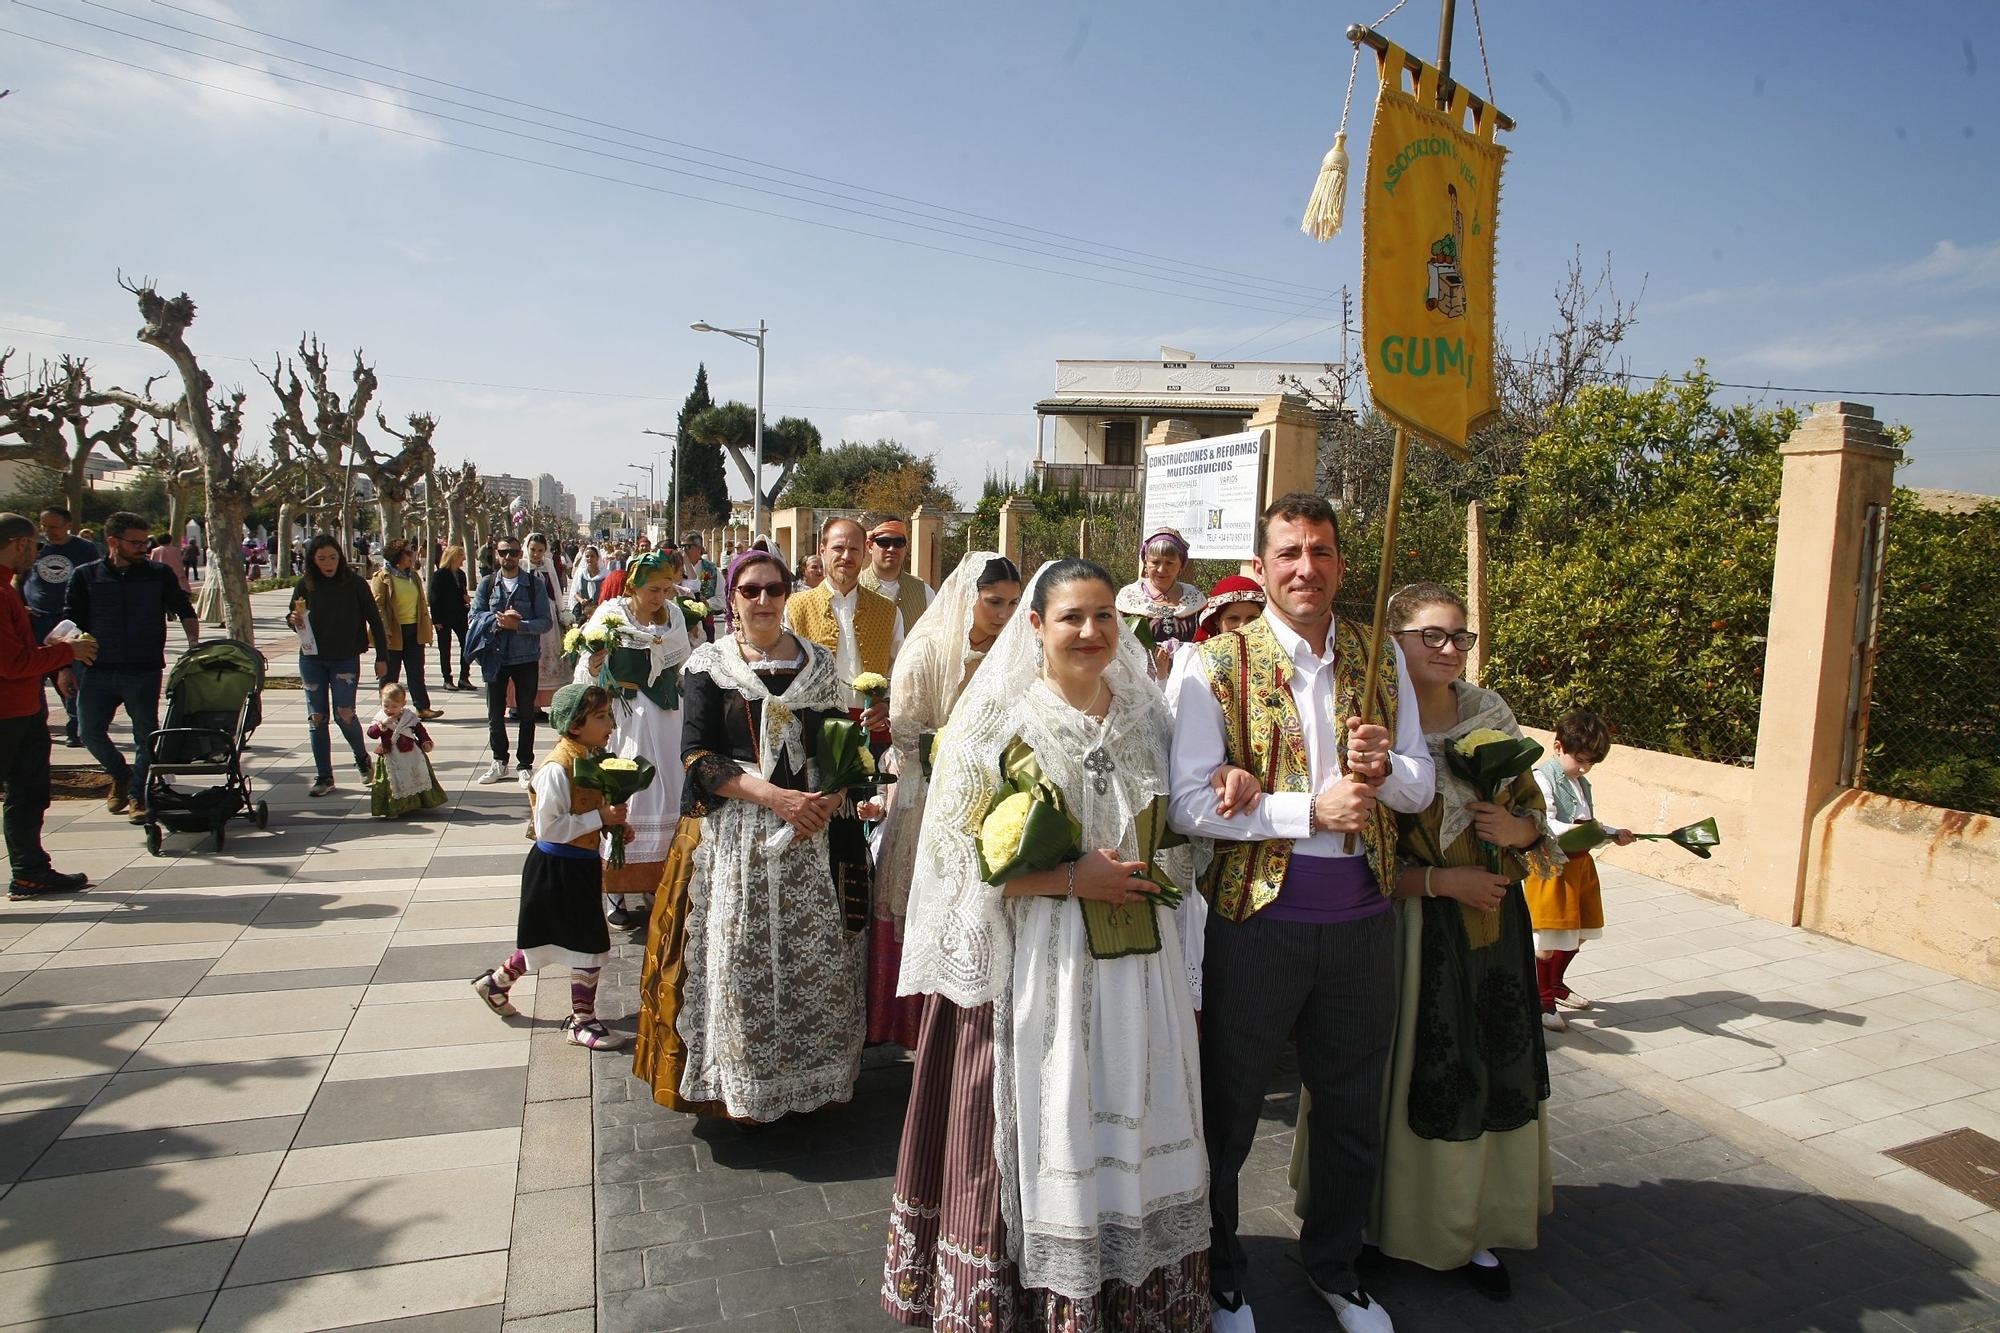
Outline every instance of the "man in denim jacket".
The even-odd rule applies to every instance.
[[[481,580],[473,602],[473,612],[489,611],[496,616],[495,667],[487,681],[487,710],[492,762],[477,780],[482,786],[502,781],[508,774],[505,718],[510,684],[521,702],[515,773],[521,785],[527,787],[533,769],[536,716],[534,701],[539,685],[540,636],[550,628],[554,612],[541,579],[521,568],[521,542],[505,535],[496,544],[497,568]]]

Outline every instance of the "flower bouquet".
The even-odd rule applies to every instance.
[[[690,625],[704,624],[710,614],[710,609],[707,603],[696,598],[686,597],[678,600],[678,606],[685,621]]]
[[[623,758],[610,755],[595,755],[577,759],[571,775],[576,786],[601,792],[607,805],[624,804],[633,795],[650,787],[656,775],[656,767],[644,757]],[[623,826],[604,830],[613,840],[607,862],[612,869],[622,868],[625,864],[624,844],[630,835],[629,828]]]
[[[1543,747],[1533,739],[1511,736],[1494,728],[1473,730],[1444,750],[1446,762],[1455,775],[1472,787],[1482,801],[1504,805],[1501,796],[1514,779],[1529,771],[1543,755]],[[1495,874],[1503,873],[1499,849],[1488,842],[1486,846],[1488,868]]]
[[[1069,813],[1059,790],[1045,780],[1017,779],[1003,786],[981,824],[976,841],[983,881],[997,887],[1020,875],[1048,870],[1082,858],[1080,823]],[[1180,890],[1148,879],[1141,895],[1158,906],[1171,909],[1180,905]]]
[[[869,672],[861,672],[850,683],[850,687],[863,701],[863,709],[872,707],[887,698],[891,683],[879,673]]]
[[[1720,843],[1719,831],[1714,816],[1665,833],[1635,833],[1633,837],[1643,840],[1660,840],[1672,842],[1701,859],[1711,859],[1711,849]],[[1559,838],[1558,842],[1564,852],[1570,854],[1589,852],[1611,840],[1613,836],[1595,818],[1581,822]]]
[[[827,795],[859,789],[874,790],[897,781],[894,775],[880,772],[860,724],[844,718],[828,718],[821,722],[814,750],[814,764],[820,776],[819,794]],[[766,850],[781,851],[793,841],[796,830],[786,823],[766,840]]]
[[[573,667],[579,659],[609,650],[617,644],[624,621],[616,615],[607,615],[596,623],[572,628],[565,635],[562,642],[562,657],[565,663]]]

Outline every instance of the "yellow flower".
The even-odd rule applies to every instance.
[[[1480,747],[1491,743],[1511,741],[1513,738],[1503,731],[1488,728],[1474,730],[1456,742],[1455,747],[1460,756],[1472,758]]]
[[[565,634],[562,644],[563,651],[567,654],[576,655],[580,653],[584,642],[584,635],[581,628],[573,628]]]
[[[857,750],[857,759],[864,772],[875,775],[878,771],[875,759],[871,751],[867,746],[863,745]]]
[[[638,765],[635,760],[628,758],[610,758],[602,761],[599,765],[600,770],[620,772],[638,772]]]
[[[886,694],[890,687],[890,682],[878,673],[862,672],[851,683],[851,688],[858,694],[872,697]]]
[[[978,841],[987,866],[996,868],[1004,866],[1019,853],[1033,799],[1027,792],[1015,792],[994,806],[981,825]]]

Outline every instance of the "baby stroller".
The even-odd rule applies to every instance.
[[[238,640],[205,641],[189,649],[171,670],[165,689],[167,707],[163,727],[145,740],[150,761],[145,791],[147,851],[161,855],[164,825],[167,830],[188,833],[211,832],[218,852],[224,845],[226,821],[239,815],[251,819],[260,830],[268,826],[268,804],[253,800],[242,758],[250,736],[260,723],[266,662],[260,652]],[[174,778],[221,778],[221,785],[184,793],[174,785]]]

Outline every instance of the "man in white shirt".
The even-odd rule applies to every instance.
[[[1295,1033],[1302,1081],[1311,1095],[1307,1200],[1299,1247],[1309,1278],[1348,1333],[1389,1333],[1392,1321],[1362,1288],[1354,1268],[1370,1208],[1379,1148],[1380,1093],[1396,1005],[1393,913],[1395,811],[1421,812],[1433,799],[1436,776],[1398,648],[1386,646],[1373,715],[1387,724],[1361,723],[1368,648],[1365,630],[1334,621],[1333,602],[1343,571],[1335,511],[1317,495],[1293,494],[1274,501],[1258,522],[1258,574],[1269,596],[1265,616],[1178,659],[1166,688],[1176,718],[1171,761],[1170,818],[1183,833],[1217,839],[1217,856],[1202,885],[1211,902],[1204,955],[1203,1098],[1211,1177],[1211,1276],[1217,1333],[1255,1329],[1243,1292],[1246,1260],[1238,1235],[1238,1181],[1277,1061]],[[1256,773],[1266,793],[1248,809],[1224,807],[1209,780],[1226,763]]]
[[[834,518],[823,527],[819,551],[827,576],[820,587],[793,593],[785,610],[790,630],[833,651],[842,681],[850,682],[865,671],[887,679],[904,635],[904,621],[894,602],[859,585],[866,542],[862,525],[851,518]],[[865,730],[887,736],[888,709],[886,699],[859,713]],[[858,694],[843,688],[844,703],[851,710],[862,708]]]

